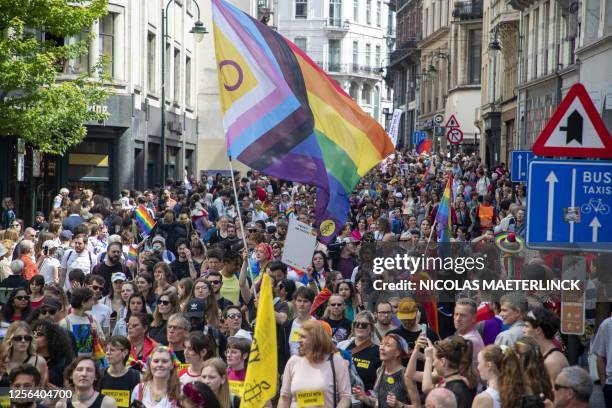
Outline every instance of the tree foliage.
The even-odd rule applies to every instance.
[[[58,38],[75,38],[107,13],[107,0],[0,0],[0,136],[19,136],[45,153],[63,154],[70,146],[77,144],[85,137],[86,129],[83,122],[103,120],[108,115],[94,112],[89,107],[104,103],[110,94],[109,88],[103,86],[104,77],[100,75],[95,79],[85,74],[79,77],[62,75],[66,62],[87,53],[89,42],[98,40],[89,35],[76,42],[53,41]],[[40,35],[43,31],[50,40],[42,41]],[[101,71],[99,63],[93,70]]]

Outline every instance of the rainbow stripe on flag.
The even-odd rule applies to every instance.
[[[450,242],[452,234],[451,202],[452,190],[452,179],[453,181],[452,173],[449,173],[448,177],[448,181],[437,210],[436,218],[436,222],[439,226],[438,231],[438,242]]]
[[[431,151],[432,143],[432,141],[427,139],[423,139],[425,140],[421,141],[416,148],[418,154],[422,154],[424,153],[429,155]]]
[[[135,210],[135,216],[138,223],[143,231],[149,236],[155,224],[155,221],[146,208],[142,204]]]
[[[292,42],[224,0],[212,0],[213,22],[216,58],[218,65],[219,88],[228,155],[263,173],[286,180],[318,186],[316,210],[320,236],[322,242],[329,242],[344,224],[350,208],[349,195],[360,179],[383,159],[394,151],[393,143],[378,122],[363,111],[337,83]]]
[[[127,258],[128,263],[132,263],[136,264],[138,260],[138,254],[137,245],[130,245],[128,251]]]

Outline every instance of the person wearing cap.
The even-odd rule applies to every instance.
[[[162,259],[165,263],[169,264],[176,259],[175,255],[170,251],[166,249],[166,241],[164,237],[160,235],[156,235],[153,239],[151,244],[153,249],[153,252]]]
[[[425,332],[428,338],[433,341],[438,340],[438,336],[432,330],[428,328],[426,324],[419,324],[421,314],[415,301],[411,298],[404,298],[398,303],[397,318],[401,323],[400,327],[390,331],[389,334],[396,334],[403,338],[412,350],[421,332]]]
[[[409,350],[407,342],[400,336],[396,334],[389,334],[383,338],[379,347],[379,357],[382,364],[378,372],[377,378],[372,391],[371,396],[366,395],[364,391],[361,387],[353,387],[353,396],[367,406],[385,408],[406,408],[413,402],[417,404],[420,402],[419,394],[416,386],[412,380],[404,378],[405,368],[401,361],[408,356]]]
[[[536,307],[527,313],[525,319],[525,325],[523,328],[523,334],[533,338],[537,342],[543,357],[545,366],[549,376],[554,386],[554,380],[564,368],[569,366],[569,362],[565,355],[557,346],[554,341],[555,336],[560,328],[560,320],[554,313],[543,307]]]
[[[337,353],[330,334],[319,321],[308,321],[303,323],[298,332],[299,355],[292,356],[286,364],[283,377],[278,408],[288,408],[296,406],[319,406],[343,408],[351,408],[351,392],[348,366],[342,356]]]

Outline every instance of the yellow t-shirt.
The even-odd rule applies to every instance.
[[[225,276],[222,276],[222,286],[220,292],[222,296],[230,301],[235,305],[239,305],[239,298],[240,294],[239,279],[235,276],[237,275],[233,275],[229,278]]]

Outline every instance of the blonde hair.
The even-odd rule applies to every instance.
[[[15,334],[18,330],[22,329],[26,331],[28,335],[33,337],[33,333],[31,328],[26,322],[22,321],[16,321],[11,323],[7,330],[6,336],[3,343],[6,347],[6,352],[9,359],[12,355],[13,339]],[[36,347],[34,339],[31,340],[28,350],[28,355],[32,356],[36,354]]]
[[[214,357],[209,359],[204,362],[202,369],[209,367],[214,368],[221,377],[225,379],[224,383],[221,386],[218,393],[215,393],[220,404],[222,408],[230,408],[231,404],[230,399],[229,387],[227,375],[227,365],[222,359],[218,357]]]
[[[149,363],[143,377],[142,384],[153,381],[153,376],[150,368],[151,364],[150,363],[153,358],[153,355],[159,353],[164,353],[168,354],[173,365],[174,366],[170,369],[169,376],[167,383],[167,394],[170,400],[179,401],[181,388],[179,379],[177,371],[175,365],[176,356],[174,356],[171,350],[164,346],[157,346],[151,353],[149,357]]]

